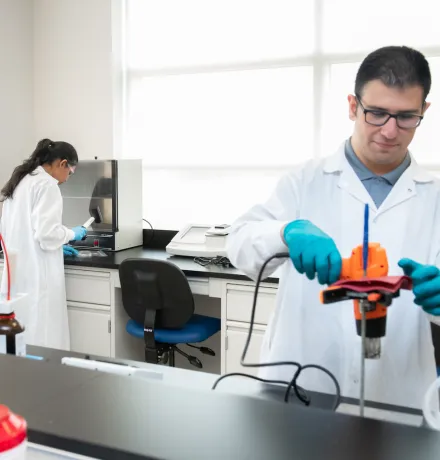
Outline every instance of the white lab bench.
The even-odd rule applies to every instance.
[[[201,267],[190,258],[170,257],[164,251],[135,248],[127,251],[122,251],[102,260],[98,259],[83,261],[66,260],[65,270],[66,290],[71,340],[71,350],[115,358],[143,360],[143,343],[126,332],[125,328],[128,318],[122,304],[118,265],[125,258],[137,257],[166,259],[178,265],[186,275],[195,298],[197,312],[221,318],[221,332],[204,343],[217,352],[217,358],[197,354],[202,361],[206,372],[222,373],[243,371],[240,361],[248,330],[255,284],[237,270],[218,267]],[[275,277],[260,285],[253,335],[247,357],[248,362],[257,362],[264,333],[271,314],[274,309],[279,278]],[[175,357],[177,366],[196,370],[180,355]],[[253,373],[250,368],[247,373]],[[196,351],[191,349],[192,355]]]

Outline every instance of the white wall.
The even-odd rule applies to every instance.
[[[46,137],[70,142],[77,148],[80,158],[113,157],[117,154],[119,138],[119,120],[114,120],[115,104],[119,103],[119,73],[114,70],[120,68],[120,51],[113,43],[120,43],[120,37],[112,36],[112,21],[121,20],[114,16],[122,6],[122,0],[0,0],[0,187],[9,178],[13,168],[30,155],[39,139]]]
[[[35,131],[38,139],[47,137],[72,143],[78,151],[80,159],[103,158],[113,157],[115,153],[114,140],[115,136],[113,115],[114,93],[117,82],[112,71],[114,64],[112,53],[112,13],[115,7],[114,3],[121,6],[122,0],[34,0],[34,33],[35,123]]]
[[[33,106],[33,0],[0,0],[0,183],[2,187],[10,175],[13,168],[19,164],[22,160],[31,154],[34,147]]]

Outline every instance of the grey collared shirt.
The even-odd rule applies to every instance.
[[[378,209],[405,170],[409,167],[411,160],[410,156],[408,153],[404,160],[397,168],[390,172],[381,176],[377,175],[369,170],[359,159],[356,155],[352,147],[350,138],[345,142],[345,155],[349,163],[361,181],[375,203]]]

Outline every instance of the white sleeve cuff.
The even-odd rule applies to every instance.
[[[282,231],[284,227],[288,222],[273,221],[261,222],[262,227],[260,237],[264,242],[269,254],[273,254],[287,252],[288,250],[287,246],[283,240]]]
[[[436,316],[429,314],[428,313],[428,317],[431,322],[435,324],[440,326],[440,316]]]
[[[67,229],[66,235],[66,239],[64,243],[65,244],[66,244],[71,241],[75,238],[75,234],[73,230],[69,229]]]

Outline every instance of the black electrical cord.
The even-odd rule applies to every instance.
[[[195,257],[193,261],[200,265],[205,267],[209,265],[223,266],[225,268],[229,268],[231,267],[231,263],[227,257],[223,256],[218,256],[214,257]]]
[[[290,257],[288,253],[277,253],[266,260],[263,264],[259,272],[256,282],[251,313],[250,324],[246,341],[241,358],[240,362],[243,367],[255,368],[281,366],[288,365],[298,367],[290,383],[279,381],[267,381],[250,375],[238,373],[226,374],[217,379],[212,388],[215,389],[220,381],[228,377],[240,375],[267,383],[278,383],[287,385],[284,401],[288,402],[290,391],[292,387],[298,399],[306,405],[310,405],[310,399],[305,391],[297,385],[297,380],[300,374],[304,369],[315,368],[323,371],[331,378],[335,385],[336,391],[336,395],[333,409],[336,410],[340,403],[341,396],[340,393],[340,387],[337,380],[331,372],[321,366],[311,364],[302,366],[300,363],[287,361],[267,363],[246,363],[244,362],[249,346],[253,330],[259,287],[261,283],[264,271],[269,262],[275,259],[286,258]],[[300,390],[304,392],[302,396]]]
[[[155,231],[154,230],[153,226],[152,225],[149,221],[144,218],[142,220],[147,223],[150,227],[152,231],[152,233],[150,239],[144,244],[147,245],[153,240]]]
[[[332,380],[335,386],[336,390],[336,395],[335,400],[333,406],[333,410],[335,410],[339,407],[341,397],[340,392],[340,387],[338,382],[335,376],[327,369],[321,366],[312,364],[310,365],[305,365],[298,369],[295,373],[291,381],[288,385],[285,394],[284,401],[288,402],[291,387],[293,387],[298,398],[307,405],[311,403],[306,403],[298,394],[295,389],[297,386],[296,382],[301,372],[306,369],[312,368],[320,370],[328,375]]]
[[[220,382],[222,380],[227,377],[237,376],[250,378],[261,382],[271,384],[290,385],[289,382],[280,380],[273,380],[265,379],[255,376],[247,374],[241,373],[235,372],[237,373],[232,373],[226,374],[217,379],[212,388],[215,389]],[[296,385],[295,389],[303,393],[300,397],[297,395],[300,400],[309,401],[307,394],[303,388],[297,385]],[[293,387],[290,386],[289,391]]]
[[[150,226],[151,230],[154,230],[152,225],[149,221],[144,218],[142,220],[148,224]]]

